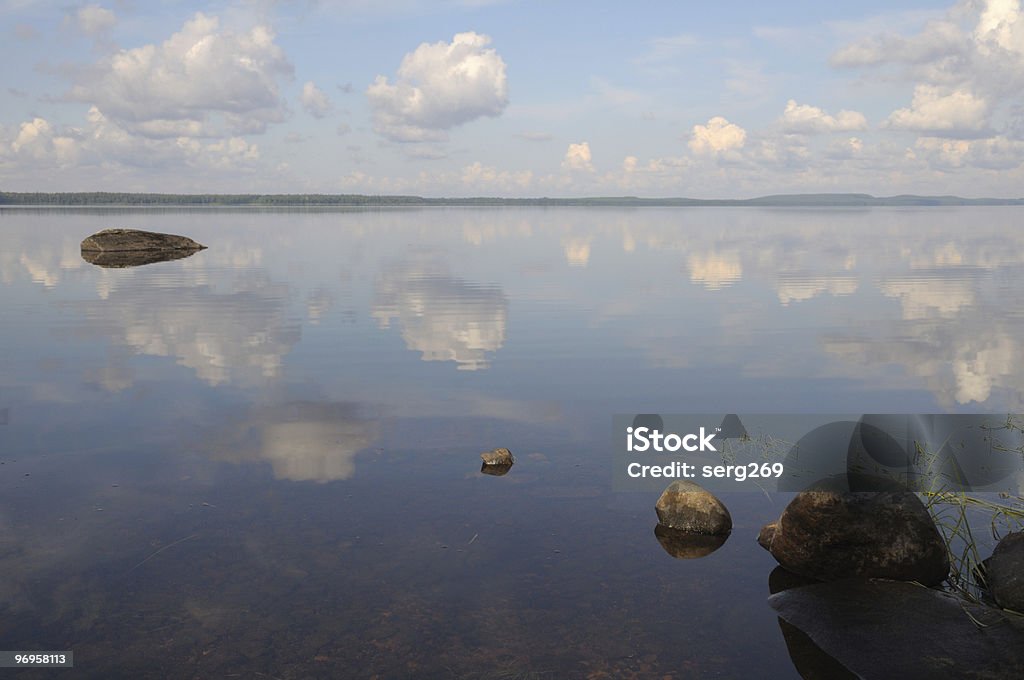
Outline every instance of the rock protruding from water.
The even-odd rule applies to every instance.
[[[106,229],[85,238],[80,245],[83,253],[92,252],[109,253],[167,251],[199,251],[207,247],[189,238],[183,236],[129,229]]]
[[[677,480],[668,486],[658,499],[655,507],[660,525],[683,531],[712,535],[724,535],[729,533],[733,527],[730,513],[718,498],[695,483],[687,480]]]
[[[779,525],[776,521],[763,526],[758,534],[757,541],[760,546],[767,550],[770,550],[772,541]]]
[[[1002,608],[1024,613],[1024,530],[1008,534],[1000,540],[990,558],[985,561],[985,582],[994,601]]]
[[[797,574],[822,581],[830,581],[852,577],[882,578],[900,581],[915,581],[925,585],[936,585],[948,578],[949,560],[945,544],[926,508],[912,492],[869,492],[807,491],[798,494],[783,512],[773,531],[766,526],[759,537],[760,543],[768,542],[768,549],[780,565]]]
[[[510,467],[515,461],[514,457],[510,451],[506,448],[497,448],[480,454],[484,466],[491,466]]]

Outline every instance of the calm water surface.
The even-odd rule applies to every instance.
[[[754,540],[761,525],[777,516],[787,499],[748,493],[725,497],[736,526],[725,546],[703,559],[675,559],[654,537],[654,496],[611,492],[611,414],[643,412],[1019,412],[1024,409],[1024,210],[1017,208],[773,210],[745,209],[534,209],[347,211],[138,210],[0,210],[0,649],[73,649],[77,677],[421,677],[442,678],[797,677],[776,617],[766,603],[772,559]],[[82,260],[78,244],[88,234],[111,225],[187,234],[210,248],[186,259],[127,269],[103,269]],[[513,449],[519,461],[506,477],[481,475],[478,453],[499,445]]]

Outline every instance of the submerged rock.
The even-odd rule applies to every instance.
[[[106,229],[85,238],[81,244],[81,252],[107,252],[168,251],[198,251],[207,247],[189,238],[183,236],[130,229]]]
[[[999,541],[991,557],[985,560],[985,582],[992,598],[1000,607],[1024,613],[1024,530],[1008,534]]]
[[[783,620],[803,633],[816,648],[858,677],[866,680],[898,678],[905,680],[944,678],[1003,678],[1024,677],[1024,619],[963,601],[951,595],[914,584],[879,580],[854,579],[793,588],[771,596],[768,602]],[[793,645],[794,639],[786,634],[786,642],[795,665],[802,672],[808,668],[826,669],[831,666],[824,659],[808,660],[806,645]],[[842,677],[835,675],[807,675],[803,677]],[[980,628],[971,617],[984,625]]]
[[[670,528],[657,523],[654,532],[656,537],[663,549],[671,556],[678,559],[694,559],[704,557],[712,553],[722,546],[728,538],[728,534],[716,535],[702,534]]]
[[[506,448],[497,448],[490,451],[486,452],[480,454],[484,466],[511,466],[515,461],[514,457],[510,451]]]
[[[732,528],[732,521],[730,513],[718,498],[695,483],[687,480],[677,480],[668,486],[659,498],[655,508],[660,524],[673,529],[711,535],[719,535],[728,534]]]
[[[945,544],[926,508],[914,494],[907,492],[866,492],[809,491],[798,494],[783,512],[770,539],[769,550],[781,566],[797,574],[824,581],[855,577],[873,577],[935,585],[946,579],[949,571],[949,560]],[[761,531],[767,537],[768,527]]]

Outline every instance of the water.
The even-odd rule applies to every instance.
[[[0,649],[73,649],[77,674],[88,677],[724,677],[797,677],[776,617],[765,601],[774,561],[753,539],[787,501],[748,492],[726,496],[736,527],[724,546],[704,559],[675,560],[657,542],[651,494],[611,492],[609,433],[614,412],[1020,412],[1024,391],[1024,237],[1021,208],[818,209],[455,209],[351,211],[145,210],[0,210]],[[77,244],[88,234],[113,225],[185,234],[210,247],[187,259],[127,269],[104,269],[82,261]],[[478,453],[497,446],[512,448],[519,461],[506,477],[481,475]]]

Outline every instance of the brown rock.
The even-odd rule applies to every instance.
[[[778,526],[778,522],[773,522],[763,526],[760,531],[757,540],[758,544],[767,550],[771,550],[771,542],[777,530]]]
[[[656,512],[660,524],[675,529],[703,534],[716,535],[728,534],[733,526],[729,512],[719,499],[695,483],[687,480],[677,480],[668,486],[656,502]]]
[[[123,252],[146,251],[195,251],[207,248],[189,238],[183,236],[129,229],[105,229],[90,236],[83,240],[80,247],[83,252]]]
[[[916,581],[925,585],[935,585],[948,578],[949,564],[946,546],[926,508],[912,492],[861,493],[832,491],[808,491],[798,494],[782,513],[771,539],[769,550],[781,566],[797,574],[824,581],[855,577],[883,578],[901,581]]]
[[[486,452],[480,454],[484,466],[511,466],[515,461],[514,457],[510,451],[506,448],[497,448],[490,451]]]

